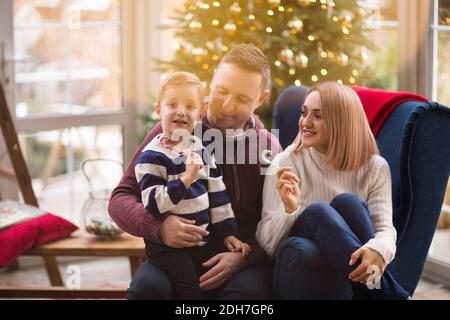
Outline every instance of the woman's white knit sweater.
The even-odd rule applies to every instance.
[[[277,247],[282,240],[286,238],[295,220],[303,211],[307,207],[313,203],[320,202],[329,204],[334,197],[343,193],[352,193],[358,196],[367,203],[375,237],[364,245],[375,250],[381,254],[387,264],[394,259],[396,248],[396,232],[392,222],[392,210],[391,177],[389,167],[385,159],[377,155],[372,156],[361,168],[351,171],[336,170],[325,163],[325,155],[312,148],[306,148],[299,152],[293,152],[294,146],[292,145],[274,159],[271,170],[273,174],[266,176],[264,184],[262,218],[257,227],[256,237],[260,245],[273,258]],[[280,197],[276,189],[277,179],[276,173],[277,165],[281,167],[291,167],[293,173],[297,175],[300,181],[300,206],[293,214],[286,213]]]

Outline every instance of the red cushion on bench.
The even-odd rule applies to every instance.
[[[21,223],[19,223],[0,231],[0,267],[4,267],[15,261],[20,255],[34,246],[67,237],[74,231],[78,229],[78,227],[70,222],[62,218],[49,213],[43,215]]]

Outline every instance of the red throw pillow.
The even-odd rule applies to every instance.
[[[63,218],[48,213],[43,215],[21,223],[19,223],[0,231],[0,267],[5,267],[13,262],[24,252],[36,245],[42,244],[69,236],[74,231],[78,229],[78,227]]]

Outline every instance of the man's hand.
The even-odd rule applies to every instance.
[[[159,231],[159,235],[164,244],[169,247],[177,248],[192,247],[197,246],[204,236],[208,235],[210,233],[198,226],[194,226],[195,222],[196,221],[187,219],[173,215],[169,215],[163,222],[160,227]]]
[[[363,246],[352,254],[351,259],[349,264],[350,266],[357,262],[358,258],[362,260],[359,266],[349,274],[349,279],[354,282],[365,283],[367,279],[371,276],[373,272],[378,272],[381,274],[377,274],[371,277],[374,280],[380,277],[385,272],[386,264],[383,257],[376,251],[367,247]]]
[[[200,289],[205,291],[217,288],[224,284],[228,279],[241,270],[245,267],[247,262],[240,252],[225,252],[216,255],[204,263],[203,264],[204,267],[209,267],[214,266],[207,272],[200,277]]]

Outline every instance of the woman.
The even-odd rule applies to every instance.
[[[331,82],[325,82],[312,87],[307,94],[299,122],[299,133],[294,143],[290,146],[274,160],[273,169],[280,167],[274,175],[267,176],[264,184],[262,219],[258,225],[256,238],[261,245],[272,258],[278,245],[287,235],[311,239],[317,244],[326,260],[338,273],[347,275],[351,282],[355,299],[406,299],[410,296],[393,278],[385,269],[395,256],[396,246],[396,231],[392,223],[391,177],[388,164],[379,154],[375,139],[370,129],[360,100],[356,93],[348,87]],[[273,192],[275,188],[279,192],[274,196]]]

